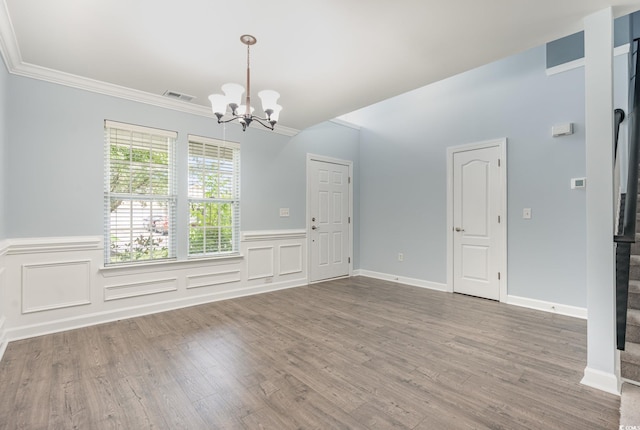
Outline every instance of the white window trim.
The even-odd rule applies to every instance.
[[[233,203],[236,208],[232,216],[232,251],[191,254],[189,250],[190,246],[189,241],[189,237],[187,237],[187,258],[197,260],[211,258],[232,258],[240,256],[240,243],[241,239],[240,220],[240,207],[241,201],[240,188],[241,174],[240,167],[241,147],[239,143],[190,134],[189,133],[187,141],[188,147],[192,142],[195,143],[230,149],[234,151],[234,163],[232,192],[233,194],[233,199],[209,199],[197,197],[191,197],[187,191],[187,206],[190,207],[192,202],[203,202],[208,201],[212,203],[217,203],[221,201],[227,201]],[[190,168],[189,163],[187,160],[187,172]],[[189,159],[189,149],[187,149],[187,156]]]
[[[103,262],[106,267],[125,267],[171,262],[177,260],[177,246],[175,222],[177,218],[177,203],[176,158],[176,144],[178,133],[174,131],[160,129],[113,121],[105,119],[104,126],[105,139],[103,143],[105,167],[104,174],[104,255]],[[169,257],[165,258],[117,262],[111,262],[110,250],[111,246],[111,227],[109,202],[112,197],[122,196],[135,197],[135,194],[123,193],[111,193],[110,188],[110,146],[106,137],[109,129],[118,129],[124,131],[140,133],[163,137],[171,140],[168,146],[169,156],[169,190],[166,196],[156,199],[171,201],[169,218],[170,222],[168,238],[169,242]],[[139,200],[154,200],[154,196],[141,195]]]

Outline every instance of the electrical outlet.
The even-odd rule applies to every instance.
[[[289,208],[281,208],[280,207],[279,212],[280,217],[289,217]]]
[[[398,253],[398,261],[402,262],[404,259],[404,257],[403,253]]]

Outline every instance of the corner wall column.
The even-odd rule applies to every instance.
[[[586,200],[586,270],[588,319],[587,324],[587,365],[582,383],[611,393],[620,394],[617,350],[615,344],[615,253],[613,239],[614,230],[613,153],[614,122],[613,115],[613,13],[611,7],[585,17],[585,75],[586,117],[586,173],[587,177]]]

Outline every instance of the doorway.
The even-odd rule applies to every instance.
[[[352,270],[352,243],[353,239],[352,218],[352,162],[308,154],[307,159],[307,231],[309,247],[309,282],[317,282],[328,279],[349,276]]]
[[[449,291],[500,301],[506,300],[507,293],[506,282],[506,139],[497,140],[455,147],[448,149],[448,215],[447,219],[448,235],[448,287]]]

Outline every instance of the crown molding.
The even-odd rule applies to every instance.
[[[20,64],[22,62],[21,58],[21,54],[16,40],[14,31],[5,0],[0,1],[0,53],[9,72],[10,72],[15,68],[16,64]]]
[[[345,120],[340,117],[337,117],[328,121],[345,127],[360,131],[362,127],[361,126]]]
[[[170,99],[164,96],[138,90],[59,71],[23,62],[21,62],[8,71],[13,74],[44,81],[127,100],[205,117],[218,121],[210,108],[192,103]],[[272,132],[287,136],[294,136],[300,131],[277,124]],[[239,128],[240,124],[231,123]]]
[[[217,120],[210,108],[192,103],[167,98],[167,97],[93,79],[60,71],[24,62],[21,55],[5,0],[2,0],[0,6],[0,52],[9,73],[16,75],[62,85],[87,91],[115,97],[127,100],[205,117]],[[294,136],[299,133],[299,130],[276,124],[273,132],[287,136]],[[238,123],[230,123],[239,127]]]

